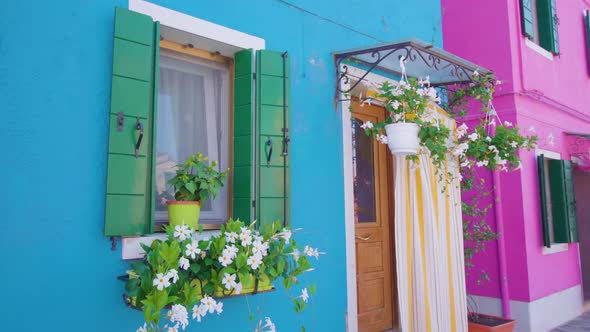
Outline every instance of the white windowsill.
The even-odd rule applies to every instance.
[[[140,259],[144,257],[145,253],[140,244],[141,243],[149,246],[156,239],[160,240],[164,240],[168,237],[166,233],[156,233],[143,236],[133,237],[122,237],[122,260]],[[208,239],[212,236],[220,235],[220,230],[206,230],[196,236],[198,240],[204,240]]]
[[[560,244],[551,244],[551,246],[550,248],[546,247],[543,247],[542,255],[547,255],[561,252],[568,251],[569,247],[569,244],[567,243],[562,243]]]
[[[546,50],[539,45],[537,44],[533,41],[525,37],[525,44],[531,49],[540,54],[546,58],[552,61],[554,57],[554,54]]]

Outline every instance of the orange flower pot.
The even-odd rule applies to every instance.
[[[508,319],[500,317],[476,313],[470,313],[468,316],[468,331],[471,332],[512,332],[516,323],[515,320]]]

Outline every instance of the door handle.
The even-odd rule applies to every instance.
[[[139,154],[139,150],[141,145],[144,133],[144,128],[139,118],[137,118],[136,128],[139,132],[139,135],[138,140],[135,146],[135,158],[137,159]]]
[[[273,147],[271,138],[268,136],[265,146],[265,152],[267,164],[267,167],[270,167],[271,158],[272,158]]]
[[[371,240],[370,239],[372,238],[372,234],[369,234],[369,235],[365,237],[359,236],[354,237],[358,240],[365,241]]]

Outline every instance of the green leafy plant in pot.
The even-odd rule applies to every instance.
[[[207,156],[203,156],[200,152],[187,158],[184,163],[177,165],[176,175],[168,182],[174,187],[175,193],[174,195],[175,201],[167,201],[169,222],[171,226],[182,225],[186,225],[192,228],[197,228],[201,204],[207,199],[213,199],[219,192],[224,183],[229,169],[222,172],[217,171],[217,163],[213,160],[209,165]]]

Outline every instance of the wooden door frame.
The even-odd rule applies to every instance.
[[[351,106],[350,97],[342,93],[338,95],[339,102],[336,106],[342,117],[343,174],[344,192],[346,259],[347,287],[347,312],[346,317],[347,331],[352,332],[358,332],[358,316],[357,305],[358,301],[357,290],[355,236],[354,211],[354,196],[352,146],[352,126],[350,125],[351,113],[350,108]],[[368,73],[364,79],[367,83],[379,84],[392,79],[373,73]],[[366,71],[352,66],[348,63],[348,76],[356,78],[361,77],[366,74]],[[397,278],[395,272],[395,267],[392,263],[392,287],[394,294],[398,294],[397,287]],[[350,87],[351,79],[348,83],[340,80],[340,91],[347,91]],[[393,194],[392,178],[387,178],[390,185],[390,193]],[[399,312],[397,301],[394,301],[393,306],[394,310]],[[395,243],[392,234],[390,242],[393,249],[395,247]],[[390,166],[393,161],[390,155],[387,159]],[[391,213],[389,219],[393,220],[395,214]],[[391,203],[393,203],[393,195],[390,195]],[[398,324],[397,319],[394,319],[394,324]],[[398,318],[399,314],[393,316]]]

